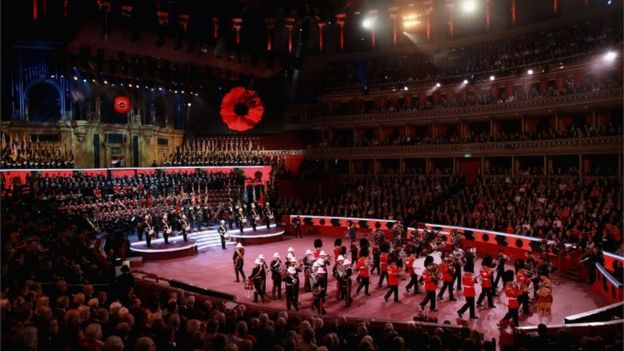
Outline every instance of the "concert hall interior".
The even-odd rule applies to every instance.
[[[2,2],[2,61],[0,119],[1,350],[132,351],[213,351],[622,350],[624,345],[623,138],[623,0],[273,0],[269,1],[149,0],[34,0]]]

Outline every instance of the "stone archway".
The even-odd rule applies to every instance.
[[[22,116],[29,120],[43,122],[54,122],[63,119],[65,108],[65,96],[57,81],[49,79],[40,78],[30,81],[25,87],[23,96],[23,100],[20,104],[22,111]]]

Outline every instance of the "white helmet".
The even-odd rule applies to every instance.
[[[238,242],[240,243],[237,243],[236,248],[243,248],[243,247],[242,243]]]
[[[295,268],[291,266],[291,268],[290,266],[287,270],[287,272],[290,274],[294,274],[296,273],[296,269]]]
[[[259,254],[258,258],[259,260],[263,260],[264,258],[263,254]]]
[[[325,251],[323,250],[320,251],[320,256],[326,256],[327,255]]]
[[[317,269],[316,273],[319,274],[324,274],[326,273],[325,269],[321,266],[320,265]]]
[[[351,261],[349,259],[345,259],[343,263],[343,266],[347,266],[351,265]]]
[[[291,247],[289,247],[287,251],[288,252],[294,252],[294,249]]]
[[[336,260],[339,261],[344,261],[345,259],[343,255],[339,255]]]
[[[262,262],[259,258],[257,259],[253,262],[257,265],[261,265],[262,263]]]
[[[273,258],[279,258],[280,257],[278,252],[275,252],[273,256]]]
[[[305,253],[306,257],[308,255],[312,255],[313,254],[311,250],[309,249],[307,249]]]
[[[226,224],[225,223],[225,220],[221,220],[220,223],[222,225]]]

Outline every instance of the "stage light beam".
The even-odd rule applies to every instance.
[[[608,63],[613,62],[617,57],[617,53],[614,51],[607,51],[603,56],[603,61],[607,62]]]
[[[477,4],[476,1],[472,0],[465,0],[462,4],[462,9],[464,13],[471,13],[475,12],[477,8]]]

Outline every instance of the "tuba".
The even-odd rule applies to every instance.
[[[436,263],[431,263],[431,264],[427,266],[427,269],[432,276],[434,281],[437,282],[441,277],[440,278],[441,273],[440,272],[440,268],[438,264]]]

